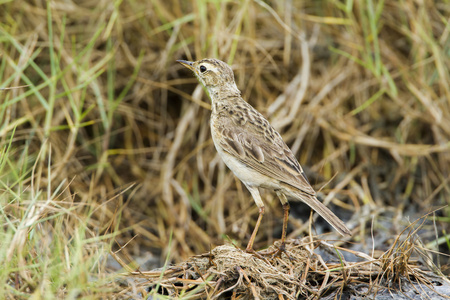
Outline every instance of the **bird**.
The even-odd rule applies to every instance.
[[[343,222],[329,209],[317,199],[315,191],[310,184],[300,164],[281,136],[273,127],[266,118],[241,97],[241,93],[235,82],[233,70],[226,62],[213,58],[207,58],[196,61],[176,60],[182,65],[193,72],[201,84],[207,89],[212,103],[210,123],[212,138],[216,149],[225,164],[246,187],[250,193],[259,210],[258,218],[246,248],[246,252],[255,253],[253,246],[261,221],[265,212],[265,207],[258,188],[263,188],[275,191],[283,207],[283,223],[280,249],[285,250],[286,233],[290,208],[288,200],[302,201],[321,216],[343,236],[351,236],[351,232]]]

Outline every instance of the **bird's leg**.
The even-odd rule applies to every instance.
[[[282,204],[283,210],[283,225],[282,230],[281,245],[278,250],[274,253],[273,257],[277,257],[281,256],[281,255],[284,251],[289,258],[289,256],[285,250],[285,242],[286,238],[288,221],[290,206],[286,197],[281,191],[276,191],[277,195],[279,198]]]
[[[247,246],[246,251],[247,252],[251,253],[255,253],[254,249],[253,248],[253,244],[258,230],[263,216],[264,215],[265,207],[263,206],[261,207],[259,207],[259,215],[254,229]]]
[[[265,208],[259,192],[258,187],[254,186],[246,185],[247,188],[250,192],[255,202],[259,209],[259,215],[254,229],[247,246],[246,251],[247,252],[252,253],[256,253],[253,248],[253,244],[258,230],[262,219],[264,214]]]
[[[287,202],[282,205],[283,207],[284,216],[283,219],[283,224],[281,242],[281,247],[284,252],[285,247],[286,233],[287,229],[290,206],[288,202]]]

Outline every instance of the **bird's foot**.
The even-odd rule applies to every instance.
[[[282,242],[280,247],[277,247],[278,249],[274,251],[273,252],[272,259],[277,258],[281,258],[281,256],[283,253],[287,256],[289,260],[292,260],[291,256],[290,256],[286,250],[286,246],[284,242]]]
[[[286,247],[284,242],[283,241],[279,247],[274,245],[275,248],[276,246],[276,249],[271,251],[260,251],[257,253],[266,257],[270,256],[271,261],[272,260],[276,258],[281,258],[281,257],[283,253],[287,256],[289,260],[293,260],[286,250]]]
[[[252,254],[258,258],[265,261],[266,263],[270,264],[270,263],[267,259],[267,258],[263,256],[267,255],[261,251],[256,251],[252,248],[246,248],[245,252]]]

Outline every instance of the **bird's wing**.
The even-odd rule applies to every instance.
[[[218,128],[223,138],[220,142],[220,146],[227,152],[235,157],[242,163],[264,175],[294,187],[310,195],[315,196],[315,191],[311,186],[302,168],[290,149],[284,142],[279,134],[262,115],[250,106],[249,104],[245,103],[246,109],[243,114],[236,110],[224,110],[219,115],[220,120]]]

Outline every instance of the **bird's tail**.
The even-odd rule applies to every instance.
[[[338,218],[334,213],[323,204],[314,196],[293,188],[294,187],[290,186],[289,187],[286,192],[287,195],[295,199],[301,200],[305,203],[315,211],[331,225],[343,236],[351,236],[351,232],[343,222],[343,221]]]

